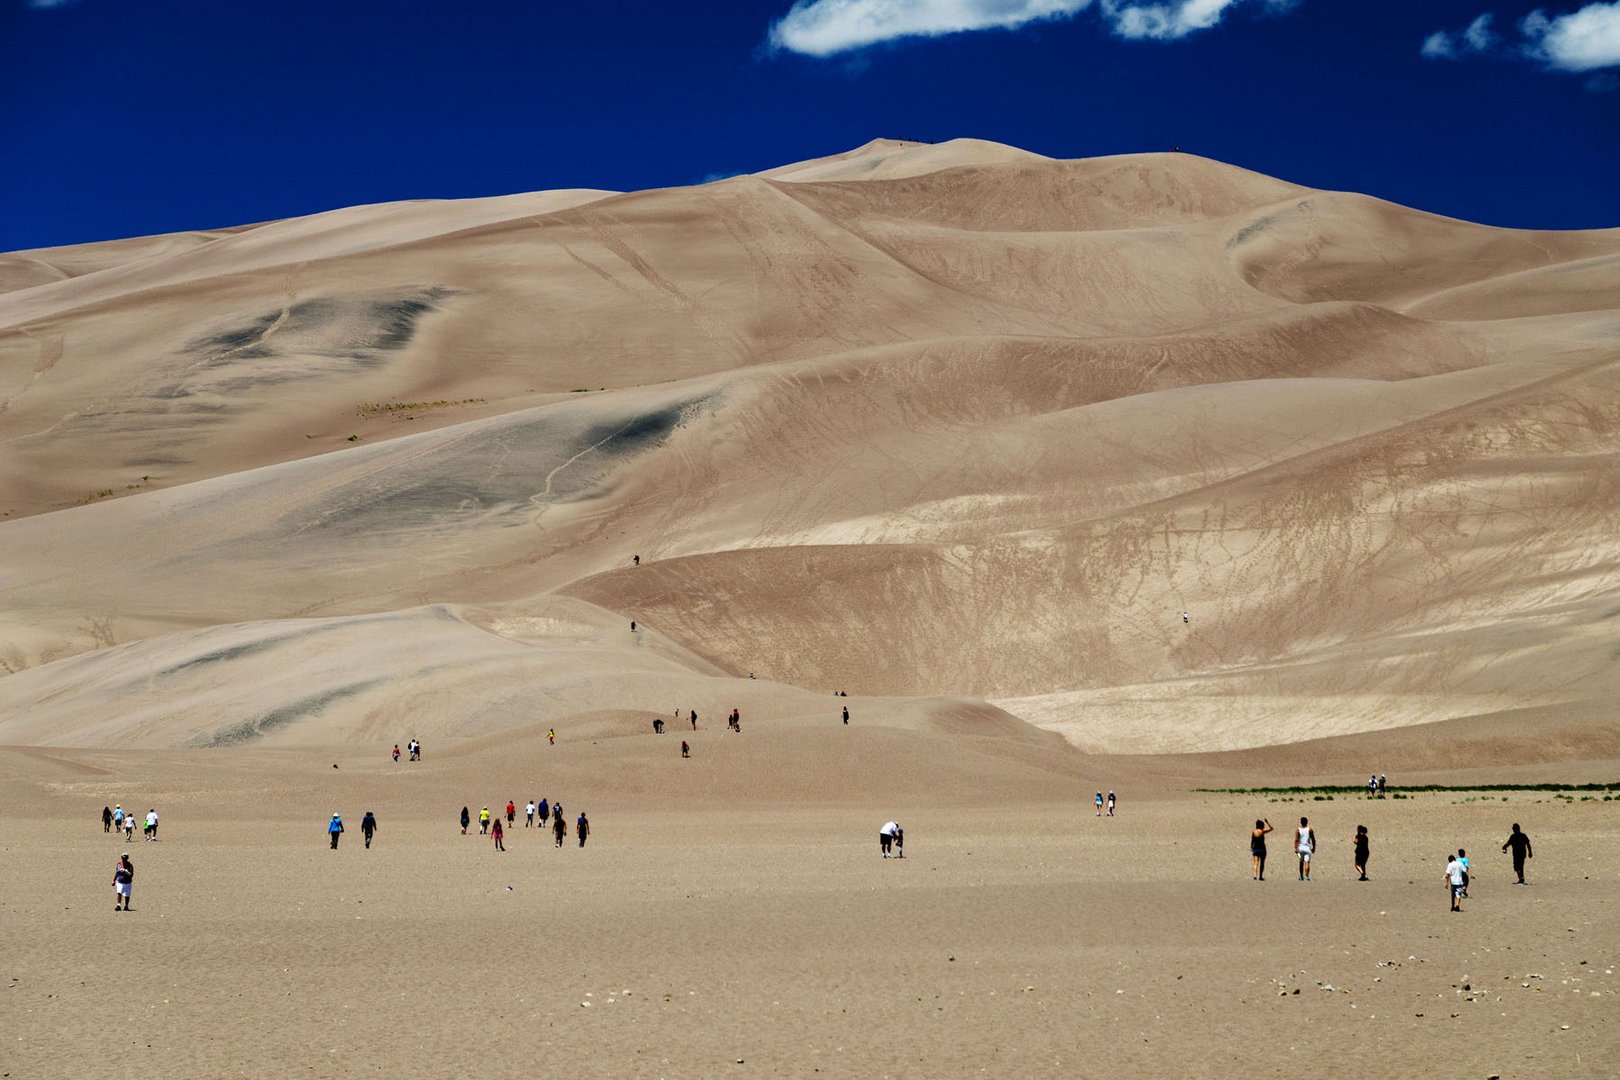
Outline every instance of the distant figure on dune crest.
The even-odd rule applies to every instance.
[[[560,812],[554,815],[553,826],[555,841],[555,847],[560,849],[563,845],[564,840],[567,832],[567,824],[565,819]]]
[[[460,817],[461,833],[465,835],[470,824],[470,812],[468,807],[464,806],[461,812]]]
[[[635,554],[633,557],[633,565],[638,566],[640,565],[641,561],[639,554]]]
[[[344,826],[339,815],[334,812],[328,826],[328,832],[330,840],[330,850],[338,850],[340,837],[344,831]]]
[[[480,828],[480,833],[486,835],[488,834],[491,815],[487,805],[481,809],[479,816]]]
[[[576,823],[576,831],[578,839],[578,847],[583,848],[586,844],[587,839],[590,829],[590,824],[585,813],[581,812]]]
[[[504,836],[502,822],[497,818],[493,823],[493,829],[491,833],[496,851],[505,851],[503,839]]]
[[[697,730],[698,715],[693,709],[690,713],[690,726],[693,731]]]
[[[1109,791],[1107,797],[1107,812],[1106,816],[1111,818],[1115,816],[1116,802],[1116,796],[1113,791]]]
[[[1302,816],[1300,820],[1300,825],[1296,831],[1294,850],[1298,858],[1299,880],[1310,881],[1310,865],[1315,843],[1314,830],[1309,826],[1308,819]]]
[[[660,718],[654,718],[652,725],[655,734],[662,734],[664,729],[664,721]]]
[[[1369,836],[1366,826],[1358,824],[1356,832],[1352,840],[1354,847],[1354,866],[1359,876],[1358,881],[1367,881],[1366,868],[1370,852]]]
[[[1530,841],[1527,835],[1521,832],[1519,823],[1513,823],[1510,835],[1502,846],[1504,852],[1511,850],[1513,866],[1517,879],[1515,883],[1521,885],[1526,884],[1524,874],[1526,858],[1534,858]]]
[[[1104,804],[1104,797],[1102,791],[1096,791],[1095,797],[1096,816],[1100,817],[1103,816]]]
[[[1257,819],[1251,834],[1251,853],[1253,864],[1253,873],[1252,880],[1259,881],[1264,881],[1264,871],[1267,854],[1266,834],[1274,830],[1268,819]]]
[[[112,829],[113,817],[113,812],[110,807],[104,806],[102,817],[104,833],[110,833]]]
[[[1188,612],[1184,611],[1182,614],[1184,624],[1190,624],[1190,617]]]
[[[684,758],[689,758],[690,754],[689,749],[689,745],[684,739],[681,743],[681,756]]]
[[[373,835],[377,831],[378,825],[372,810],[366,810],[361,823],[361,827],[365,848],[369,849],[372,843]]]
[[[880,851],[883,859],[891,858],[895,835],[901,829],[898,823],[892,820],[885,823],[880,829]]]
[[[637,623],[635,620],[631,620],[630,625],[630,631],[634,634],[637,629]]]
[[[399,744],[394,744],[392,751],[392,759],[393,763],[397,764],[401,753]]]
[[[126,851],[119,858],[115,866],[114,886],[115,890],[115,910],[130,910],[134,869],[129,855]]]

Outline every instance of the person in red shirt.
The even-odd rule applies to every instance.
[[[506,816],[508,824],[513,824],[515,819],[515,802],[509,801],[506,808]]]

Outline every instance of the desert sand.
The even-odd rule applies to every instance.
[[[1382,770],[1394,786],[1620,782],[1613,617],[1620,608],[1620,233],[1492,229],[1171,153],[1062,162],[974,139],[930,146],[881,140],[847,153],[685,189],[569,192],[351,208],[295,220],[0,255],[0,931],[0,1073],[16,1076],[975,1076],[1201,1075],[1423,1068],[1460,1076],[1614,1076],[1616,815],[1603,793],[1426,792],[1399,799],[1218,793],[1207,789],[1356,784]],[[558,848],[519,819],[503,853],[458,828],[458,810],[542,796],[591,815],[591,842]],[[99,811],[114,803],[163,815],[156,844],[105,836]],[[1447,912],[1441,856],[1462,845],[1479,868],[1465,912]],[[1312,882],[1295,881],[1287,837],[1302,813],[1322,838]],[[1528,887],[1516,887],[1498,847],[1518,820],[1537,845]],[[1267,882],[1250,880],[1246,831],[1263,814],[1277,825]],[[127,848],[137,867],[133,911],[110,910],[112,860]],[[907,859],[881,860],[874,833],[890,817],[906,825]],[[1349,837],[1372,830],[1371,882],[1352,880]],[[1119,791],[1120,816],[1097,819],[1093,791]],[[335,810],[349,829],[336,853],[323,832]],[[389,760],[411,737],[424,741],[422,763]],[[382,825],[368,851],[357,826],[368,808]]]

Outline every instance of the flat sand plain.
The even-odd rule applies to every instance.
[[[1087,761],[1022,802],[1005,789],[885,796],[833,787],[794,806],[648,768],[646,789],[594,772],[603,759],[564,741],[391,764],[380,752],[0,752],[5,958],[0,1069],[12,1076],[310,1076],[847,1077],[1357,1075],[1430,1061],[1443,1076],[1612,1076],[1620,1042],[1615,1026],[1620,860],[1614,804],[1528,793],[1290,802],[1179,790],[1127,759]],[[584,850],[523,826],[521,803],[538,794],[590,815],[594,831]],[[99,805],[115,800],[162,814],[159,842],[126,844],[100,832]],[[509,797],[521,806],[504,854],[455,823],[462,804],[500,811]],[[1459,845],[1471,850],[1476,876],[1464,914],[1449,914],[1439,858]],[[1310,884],[1297,881],[1287,831],[1300,812],[1310,815],[1322,847]],[[1517,888],[1499,845],[1517,820],[1535,841],[1529,886]],[[1246,828],[1260,814],[1277,824],[1266,882],[1251,881]],[[133,913],[111,910],[111,866],[128,849],[137,868]],[[1372,830],[1371,882],[1353,881],[1349,838],[1358,823]],[[907,827],[906,859],[881,860],[874,833],[892,815]],[[752,735],[700,731],[687,771]],[[1089,795],[1101,783],[1122,793],[1117,817],[1097,819]],[[329,851],[323,826],[335,809],[349,826],[338,852]],[[368,807],[381,822],[373,848],[363,847],[357,821]],[[675,753],[673,736],[626,739]]]

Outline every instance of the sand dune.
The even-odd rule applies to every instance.
[[[583,601],[610,640],[633,617],[670,648],[670,684],[759,674],[793,716],[799,692],[985,699],[1094,753],[1234,749],[1603,698],[1615,688],[1601,629],[1617,579],[1613,315],[1620,232],[1535,233],[1483,228],[1348,194],[1317,192],[1180,153],[1059,162],[971,139],[931,146],[880,140],[850,153],[693,188],[630,193],[572,192],[365,207],[244,228],[9,255],[0,309],[0,535],[2,740],[179,746],[260,731],[263,716],[327,717],[264,730],[266,739],[361,739],[413,693],[445,702],[423,728],[447,735],[527,723],[500,703],[521,683],[581,715],[646,708],[634,692],[603,689],[650,656],[586,643],[515,645],[451,611],[530,613]],[[216,671],[232,691],[162,675],[187,660],[275,640],[264,668],[234,658]],[[479,693],[451,692],[458,667],[495,671]],[[357,701],[391,671],[395,698]],[[567,667],[590,692],[556,689]],[[137,685],[147,705],[114,708]]]

